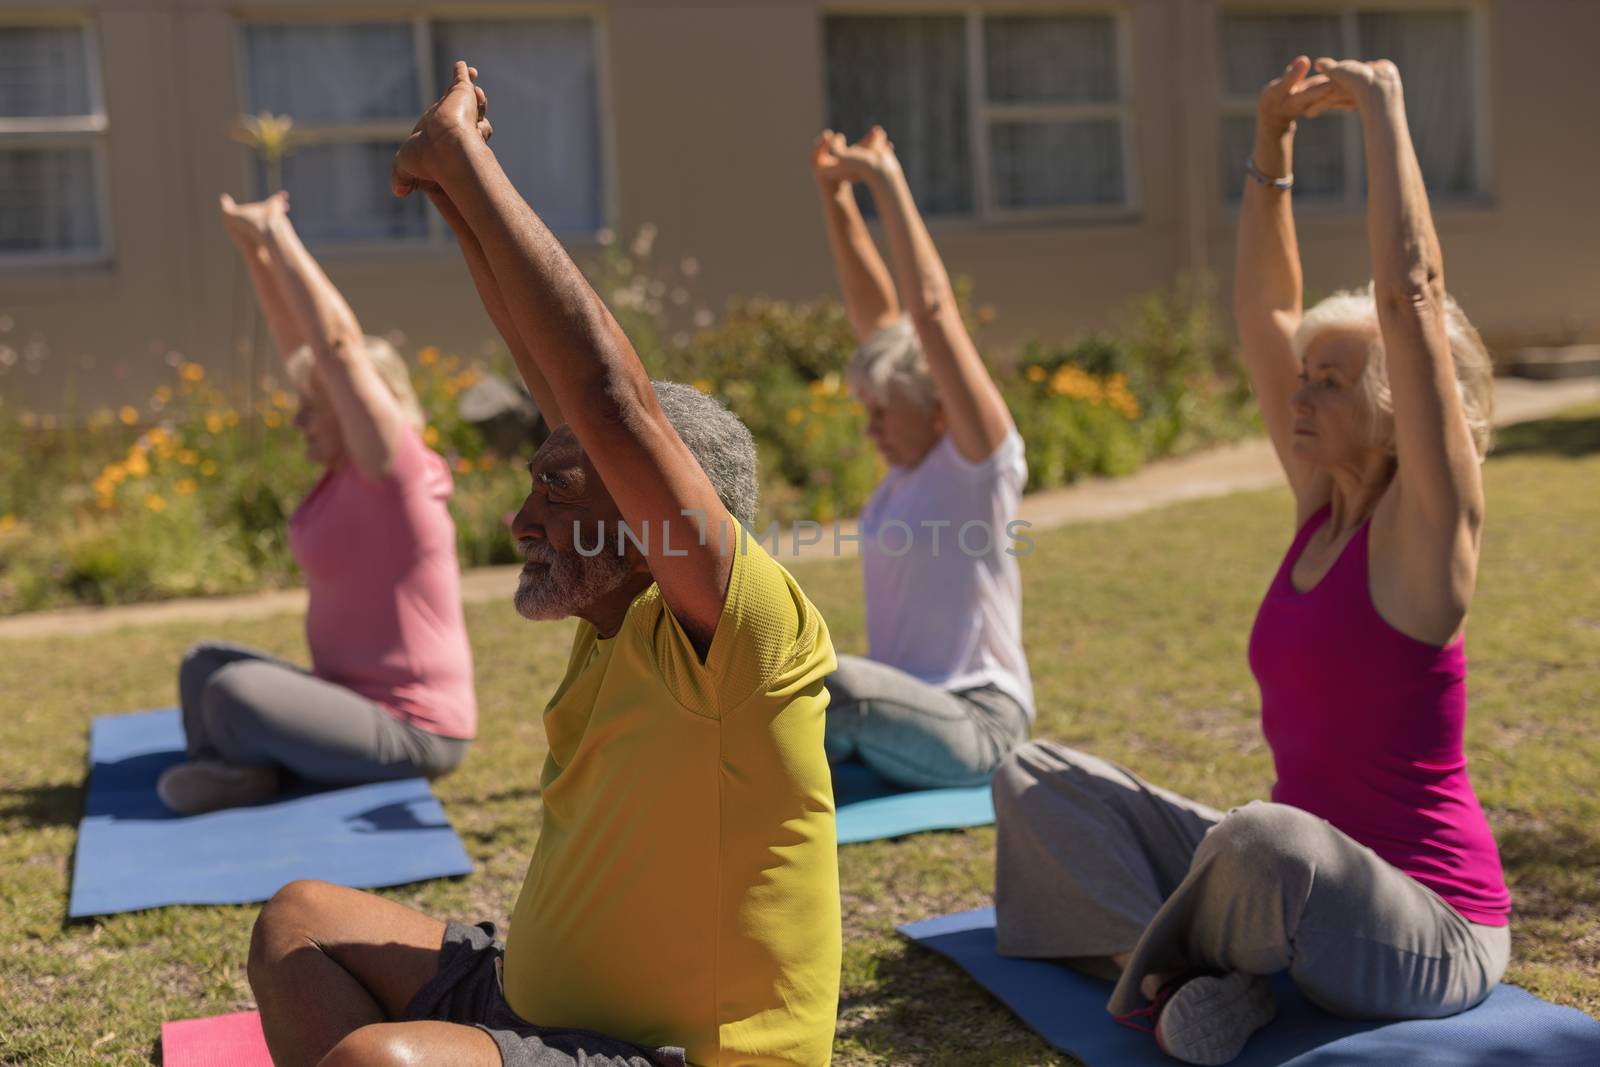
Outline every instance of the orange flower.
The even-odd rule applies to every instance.
[[[200,463],[199,470],[202,475],[208,477],[215,475],[218,471],[218,466],[215,461],[208,459]]]
[[[212,434],[218,434],[222,432],[223,426],[223,419],[221,415],[215,412],[208,412],[204,418],[204,424],[207,431]]]
[[[430,366],[436,363],[440,358],[440,349],[436,346],[429,345],[421,349],[418,354],[418,360],[421,365],[426,366]]]
[[[474,468],[471,460],[463,456],[457,459],[454,466],[455,471],[460,474],[469,474]]]
[[[275,428],[282,424],[282,417],[280,413],[276,411],[269,411],[263,417],[264,424],[269,428]]]
[[[174,484],[174,491],[179,495],[188,495],[194,493],[198,487],[197,482],[193,479],[180,479]]]
[[[432,426],[428,426],[423,429],[422,437],[423,441],[431,448],[437,445],[439,438],[438,430]]]
[[[131,426],[137,423],[139,416],[137,409],[129,405],[123,405],[118,412],[118,417],[123,424]]]
[[[197,383],[203,380],[205,376],[205,368],[197,363],[184,363],[179,368],[180,377],[187,383]]]
[[[165,510],[166,506],[166,502],[163,497],[158,494],[150,494],[146,498],[144,503],[147,509],[153,512],[159,513]]]

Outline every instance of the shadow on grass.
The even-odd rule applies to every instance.
[[[1518,916],[1563,919],[1582,913],[1589,914],[1600,904],[1600,828],[1525,819],[1499,820],[1496,837],[1505,871],[1516,883],[1513,905]]]
[[[1575,417],[1555,417],[1516,424],[1496,431],[1491,459],[1510,456],[1540,454],[1577,457],[1600,452],[1600,413]]]
[[[84,810],[84,788],[80,785],[43,785],[29,787],[0,789],[0,824],[15,819],[28,828],[37,829],[78,825]]]
[[[934,953],[905,943],[876,959],[873,984],[868,988],[849,993],[841,1000],[838,1038],[851,1040],[892,1062],[933,1067],[950,1067],[1008,1063],[1075,1064],[1079,1061],[1054,1052],[1005,1007],[991,997],[957,965]]]

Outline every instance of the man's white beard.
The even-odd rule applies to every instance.
[[[607,547],[595,555],[586,557],[574,551],[564,553],[551,547],[548,542],[525,539],[519,542],[519,547],[526,561],[536,566],[533,571],[525,569],[519,576],[514,602],[517,612],[526,618],[537,621],[554,621],[576,614],[586,606],[621,587],[633,571],[629,560]]]

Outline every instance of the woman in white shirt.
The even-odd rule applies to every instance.
[[[829,240],[849,315],[860,345],[847,371],[851,388],[868,412],[867,433],[891,467],[866,507],[859,524],[870,657],[842,656],[831,679],[826,741],[831,762],[859,758],[889,780],[912,789],[982,785],[1008,751],[1027,739],[1033,714],[1032,686],[1021,640],[1021,590],[1017,559],[1029,542],[1018,536],[1016,509],[1026,477],[1023,441],[963,322],[944,266],[918,211],[892,146],[881,127],[854,144],[828,130],[813,145],[812,167],[823,201]],[[865,185],[877,205],[900,284],[900,297],[855,203],[856,184]]]

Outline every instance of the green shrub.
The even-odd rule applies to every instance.
[[[287,541],[287,520],[318,476],[292,423],[293,398],[271,377],[251,384],[247,394],[230,397],[213,387],[199,363],[179,362],[172,378],[142,403],[64,420],[0,405],[0,614],[71,603],[104,604],[279,587],[298,581]],[[612,243],[590,272],[653,376],[687,382],[725,400],[750,428],[761,451],[764,522],[825,521],[858,513],[884,470],[865,433],[864,413],[842,383],[856,341],[838,302],[735,301],[720,316],[694,304],[694,260],[667,267],[652,260],[653,231],[646,229],[624,251]],[[1251,433],[1258,423],[1246,389],[1235,373],[1206,287],[1184,282],[1132,303],[1121,328],[1063,344],[1031,341],[991,365],[1028,449],[1029,489],[1056,487],[1086,476],[1126,475],[1146,461]],[[491,370],[514,378],[507,359],[468,361],[429,346],[414,353],[413,380],[429,422],[424,439],[449,462],[456,482],[451,505],[463,567],[512,562],[517,558],[505,524],[528,490],[522,457],[499,457],[458,413],[458,394]],[[957,290],[964,316],[975,332],[993,313],[973,305],[964,281]]]

